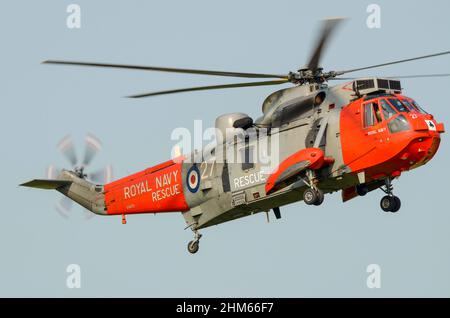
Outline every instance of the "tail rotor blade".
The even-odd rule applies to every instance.
[[[88,134],[85,139],[85,145],[86,143],[85,149],[85,153],[83,161],[83,166],[85,167],[89,165],[95,155],[100,151],[102,146],[101,142],[98,138],[91,134]]]
[[[106,179],[106,171],[105,169],[101,169],[101,170],[96,171],[88,174],[87,179],[95,183],[100,184],[104,183]]]
[[[53,165],[49,165],[46,170],[46,171],[45,175],[47,179],[54,180],[52,179],[57,179],[57,178],[61,171],[62,170],[58,168]]]
[[[77,162],[77,158],[72,138],[70,135],[67,135],[59,142],[57,146],[58,150],[62,153],[72,166],[72,167],[76,166]]]
[[[67,219],[69,217],[69,213],[72,207],[73,203],[70,199],[66,197],[62,197],[56,204],[55,207],[56,211],[62,216]]]
[[[113,181],[113,169],[111,164],[110,164],[106,166],[105,171],[105,183],[109,183]]]
[[[87,209],[84,209],[84,218],[85,220],[89,220],[92,219],[95,215],[95,214]]]
[[[89,173],[87,178],[91,181],[98,184],[103,184],[108,183],[112,181],[112,167],[111,165],[107,165],[104,169],[98,170],[91,173]]]

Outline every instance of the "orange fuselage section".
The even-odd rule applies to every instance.
[[[158,212],[176,212],[189,210],[184,195],[182,181],[182,163],[176,162],[171,160],[164,163],[118,180],[105,185],[105,201],[107,214],[157,213]]]
[[[414,105],[412,100],[399,94],[372,98],[361,98],[351,103],[342,109],[340,121],[340,130],[342,153],[345,165],[354,173],[365,171],[366,181],[374,180],[386,177],[395,177],[400,175],[403,171],[407,171],[427,163],[437,151],[440,141],[440,133],[444,133],[444,125],[436,122],[432,115],[426,113]]]

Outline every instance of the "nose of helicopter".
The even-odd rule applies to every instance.
[[[440,142],[440,138],[439,134],[430,135],[425,137],[420,137],[412,141],[405,150],[401,158],[403,160],[407,161],[410,169],[414,169],[425,164],[431,160],[434,156],[439,148]]]
[[[421,118],[417,118],[412,120],[413,131],[417,134],[407,147],[401,156],[402,160],[407,162],[409,166],[409,169],[413,169],[425,164],[433,158],[439,148],[440,142],[440,134],[445,131],[443,123],[437,123],[434,119],[432,115],[427,115]]]

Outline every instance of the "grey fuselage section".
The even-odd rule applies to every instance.
[[[245,137],[235,141],[216,145],[212,156],[198,164],[201,174],[200,192],[194,193],[186,192],[186,199],[191,209],[183,214],[188,225],[199,229],[256,213],[266,211],[301,200],[303,192],[307,187],[301,180],[279,191],[267,195],[265,189],[267,178],[277,168],[279,163],[300,150],[314,146],[323,150],[326,156],[334,159],[333,163],[319,172],[320,189],[327,193],[339,190],[355,181],[353,177],[346,178],[340,142],[340,109],[348,104],[352,96],[340,86],[332,87],[316,87],[306,94],[305,90],[309,90],[309,86],[302,86],[275,93],[278,97],[272,100],[273,106],[263,105],[264,116],[256,121],[254,126],[244,131]],[[260,156],[265,150],[269,151],[271,160],[270,164]],[[317,102],[314,98],[319,94],[322,99]],[[235,157],[230,159],[230,153]]]

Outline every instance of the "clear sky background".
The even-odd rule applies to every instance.
[[[350,18],[337,33],[323,59],[324,69],[345,69],[449,50],[450,1],[94,1],[3,1],[0,13],[0,133],[1,147],[0,296],[45,296],[80,297],[84,296],[217,297],[400,296],[450,296],[450,212],[448,207],[449,151],[448,135],[444,135],[439,152],[429,164],[405,175],[395,182],[395,192],[402,200],[402,209],[396,215],[380,212],[379,201],[383,194],[380,190],[343,204],[339,193],[328,195],[321,207],[310,207],[301,202],[282,209],[283,218],[268,224],[263,214],[205,229],[199,253],[194,256],[187,253],[186,244],[193,237],[180,214],[128,216],[128,225],[122,225],[120,217],[94,217],[87,221],[82,208],[74,206],[66,220],[53,207],[61,195],[55,192],[21,188],[17,185],[32,178],[43,177],[47,165],[69,166],[55,146],[63,136],[71,133],[81,156],[85,134],[91,132],[103,141],[103,150],[93,161],[93,169],[112,163],[117,178],[167,160],[173,143],[169,136],[175,127],[192,128],[194,119],[204,119],[204,126],[212,126],[217,115],[233,111],[245,112],[256,118],[261,115],[261,102],[275,87],[254,88],[192,93],[136,100],[121,98],[128,94],[154,90],[234,82],[234,79],[119,70],[95,69],[40,65],[44,59],[67,59],[254,72],[281,73],[297,69],[307,61],[317,28],[317,21],[328,16],[344,16]],[[448,92],[450,83],[448,79],[424,79],[404,80],[405,93],[416,99],[439,120],[447,124],[450,117]],[[450,57],[446,56],[355,74],[388,76],[427,73],[450,73]],[[72,263],[81,265],[81,289],[69,289],[66,285],[66,267]],[[81,29],[68,29],[66,8],[71,2],[81,5]],[[381,5],[381,29],[368,29],[366,8],[371,2]],[[367,289],[366,269],[369,264],[381,265],[381,289]]]

